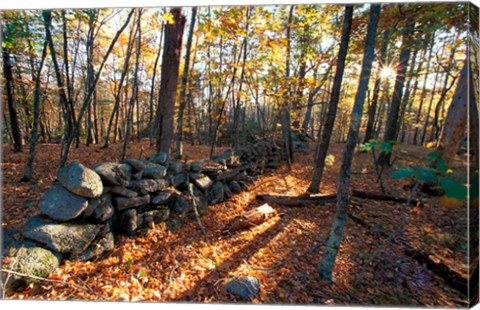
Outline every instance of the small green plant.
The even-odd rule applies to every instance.
[[[452,178],[452,170],[442,157],[440,152],[435,151],[428,153],[425,161],[429,162],[431,165],[427,167],[418,165],[416,165],[409,167],[398,167],[397,170],[390,173],[391,178],[400,179],[415,177],[419,182],[431,185],[435,188],[443,192],[445,197],[464,202],[467,198],[467,186]]]
[[[385,190],[382,177],[385,166],[378,164],[378,159],[376,151],[377,148],[379,152],[392,153],[393,149],[393,145],[400,143],[396,141],[388,141],[380,142],[376,140],[372,139],[367,143],[360,146],[360,152],[366,152],[371,151],[372,153],[375,170],[377,177],[376,183],[379,183],[382,193],[385,193]]]

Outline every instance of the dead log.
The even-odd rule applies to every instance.
[[[353,196],[359,198],[370,199],[374,200],[387,201],[391,201],[404,204],[409,204],[415,206],[423,206],[423,202],[421,200],[417,199],[400,197],[383,194],[353,190],[352,195]]]
[[[242,215],[236,217],[231,221],[227,225],[226,227],[222,229],[222,234],[227,234],[236,232],[236,231],[251,227],[256,226],[264,222],[268,219],[272,217],[278,213],[271,207],[267,203],[260,206],[247,212]]]
[[[285,206],[294,207],[302,207],[314,205],[320,205],[336,199],[337,195],[335,194],[302,195],[297,196],[276,194],[258,194],[256,197],[257,199]],[[352,197],[384,201],[391,201],[404,204],[407,203],[414,206],[422,206],[423,202],[418,199],[412,199],[370,192],[366,192],[355,190],[353,190]]]
[[[320,195],[303,195],[297,196],[274,194],[258,194],[256,197],[257,199],[285,206],[296,207],[308,206],[313,205],[320,205],[332,200],[336,199],[336,194]]]

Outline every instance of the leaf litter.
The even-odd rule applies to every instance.
[[[201,231],[193,220],[171,233],[161,224],[136,236],[118,236],[114,250],[106,259],[90,262],[65,262],[48,278],[91,288],[91,291],[59,283],[41,282],[32,285],[26,290],[6,297],[13,299],[46,300],[87,300],[172,302],[183,301],[214,303],[228,303],[243,302],[226,291],[223,285],[231,276],[256,276],[262,283],[259,296],[249,301],[253,304],[299,304],[417,306],[464,307],[468,298],[446,284],[443,279],[407,255],[401,245],[388,243],[380,250],[380,255],[367,266],[361,284],[355,285],[356,278],[371,256],[384,240],[382,236],[351,220],[347,221],[345,233],[334,270],[334,280],[330,282],[319,280],[316,268],[325,249],[323,242],[328,235],[335,212],[335,201],[319,206],[294,208],[271,204],[279,213],[259,226],[231,235],[223,236],[220,231],[234,217],[262,204],[254,198],[261,193],[303,194],[308,186],[313,170],[313,153],[298,154],[290,172],[286,166],[261,176],[245,191],[232,197],[228,201],[209,207],[208,220],[202,220],[210,241],[206,243]],[[467,211],[465,206],[446,206],[437,198],[418,193],[427,202],[423,208],[409,208],[407,224],[398,238],[435,256],[451,268],[466,275]],[[27,218],[39,213],[38,203],[45,191],[53,184],[58,167],[59,145],[38,145],[32,183],[20,182],[27,153],[13,153],[4,147],[3,165],[3,193],[2,228],[20,228]],[[389,235],[398,227],[403,206],[399,203],[352,198],[350,212],[377,230]],[[352,189],[379,192],[381,187],[375,182],[375,169],[369,153],[356,153],[352,175]],[[121,145],[111,145],[107,151],[98,146],[81,147],[72,150],[71,160],[78,160],[88,167],[100,162],[119,160]],[[324,174],[321,193],[335,193],[342,144],[333,143],[329,151],[331,161]],[[416,158],[423,158],[426,152],[424,148],[409,146],[398,146],[397,163],[406,165]],[[387,193],[409,197],[408,181],[389,179],[387,170],[384,177]],[[127,157],[145,158],[154,151],[146,139],[130,143]],[[194,154],[187,160],[200,160],[208,157],[208,146],[186,145],[186,154]],[[466,161],[460,159],[459,166],[466,166]]]

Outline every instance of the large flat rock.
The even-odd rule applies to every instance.
[[[103,184],[99,175],[92,170],[88,168],[77,162],[73,162],[61,168],[57,172],[57,178],[60,183],[71,192],[83,197],[89,198],[93,198],[98,197],[102,194],[103,190]]]
[[[95,238],[100,231],[103,225],[67,223],[57,223],[46,218],[40,215],[37,215],[28,219],[25,225],[22,229],[22,234],[27,238],[38,242],[45,245],[47,248],[60,253],[65,253],[80,254],[86,249]]]
[[[89,204],[86,198],[74,194],[59,184],[54,184],[45,194],[39,204],[40,211],[52,219],[59,221],[67,221],[77,217],[87,208]]]

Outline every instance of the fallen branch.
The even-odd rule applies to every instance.
[[[54,280],[35,276],[21,273],[10,270],[2,269],[0,271],[10,274],[35,280],[38,280],[46,282],[61,284],[71,286],[76,288],[79,289],[85,290],[93,294],[103,300],[104,298],[100,295],[96,293],[93,289],[87,286],[81,286],[74,283],[64,282],[66,281]]]
[[[199,227],[202,233],[205,237],[207,243],[208,245],[209,241],[208,235],[204,227],[201,222],[199,214],[197,207],[197,205],[193,190],[193,186],[190,182],[188,185],[189,193],[192,198],[192,202],[193,208],[194,213],[197,224]]]
[[[366,192],[362,191],[354,190],[353,189],[352,196],[359,198],[370,199],[374,200],[389,201],[397,202],[403,204],[408,204],[416,206],[423,205],[422,201],[418,199],[399,197],[390,195],[374,193],[372,192]]]
[[[301,195],[297,196],[274,194],[258,194],[255,198],[272,203],[274,203],[285,206],[297,207],[301,207],[313,205],[320,205],[336,199],[337,195],[335,194],[311,195]],[[353,190],[352,197],[384,201],[391,201],[403,204],[408,204],[416,206],[424,204],[420,199],[412,199],[377,193]]]
[[[286,206],[297,207],[313,205],[319,205],[332,200],[336,199],[336,194],[320,195],[309,195],[293,196],[289,195],[267,194],[258,194],[256,197],[257,199],[266,201],[268,202]]]
[[[274,216],[277,212],[271,207],[267,204],[263,204],[263,205],[247,212],[244,214],[236,217],[231,221],[227,225],[223,230],[222,228],[222,234],[226,234],[230,233],[247,228],[258,225],[264,222],[268,219]]]

